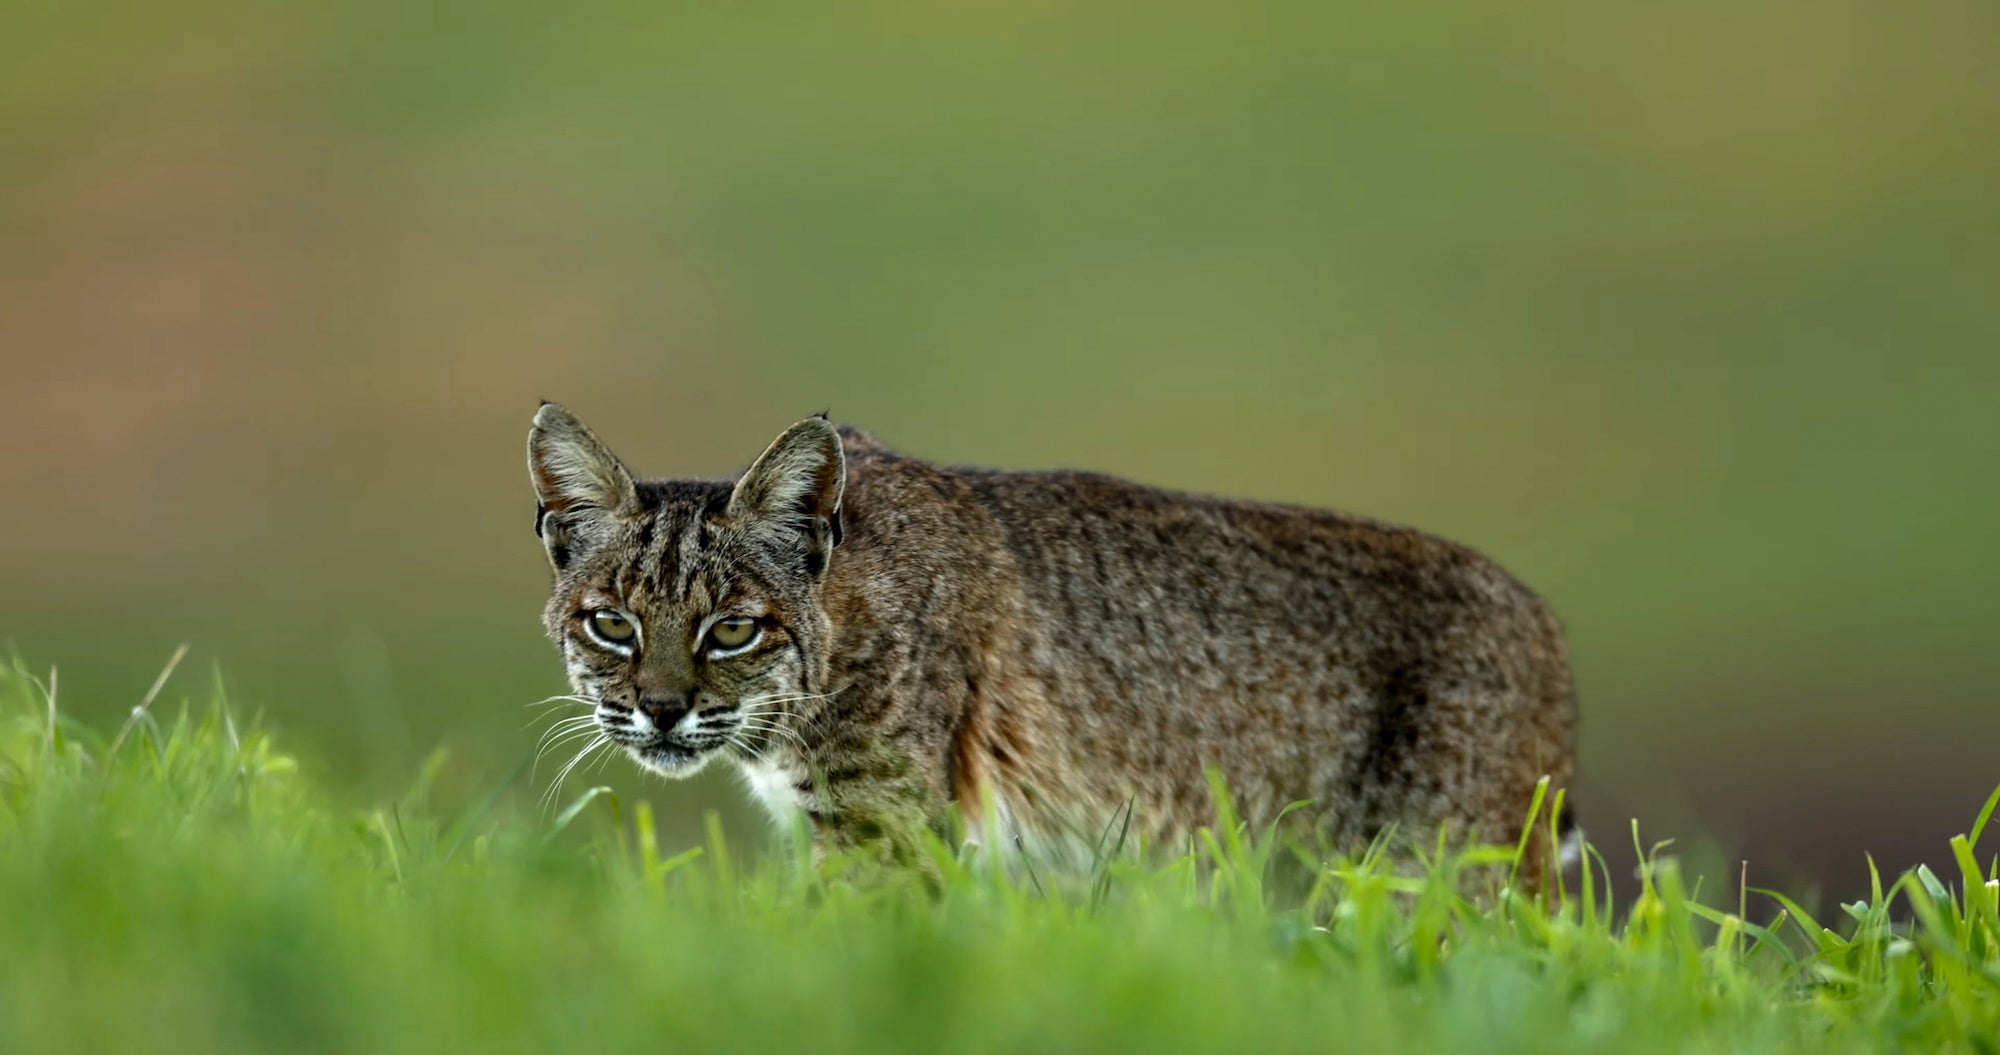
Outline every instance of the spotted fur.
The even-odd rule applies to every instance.
[[[596,726],[648,769],[680,777],[721,756],[734,761],[773,813],[803,812],[823,848],[871,847],[893,858],[911,853],[911,833],[943,829],[955,808],[980,838],[1041,847],[1077,846],[1129,809],[1134,834],[1174,845],[1214,818],[1206,770],[1219,769],[1243,818],[1262,825],[1298,799],[1312,802],[1287,822],[1353,847],[1388,829],[1509,839],[1519,830],[1539,777],[1571,778],[1574,711],[1568,662],[1559,625],[1534,593],[1469,549],[1411,530],[1337,513],[1168,492],[1090,473],[944,469],[891,452],[865,434],[812,417],[789,428],[737,479],[639,481],[567,411],[550,403],[539,410],[528,443],[541,533],[555,576],[544,620],[578,694],[597,700]],[[757,645],[725,659],[704,648],[703,628],[722,615],[757,619]],[[599,608],[629,614],[641,641],[628,655],[594,642],[584,623]]]

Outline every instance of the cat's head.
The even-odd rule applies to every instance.
[[[840,435],[824,417],[807,418],[783,432],[737,481],[637,481],[598,438],[563,407],[544,403],[533,420],[527,458],[537,501],[536,527],[555,575],[544,621],[576,693],[595,707],[589,723],[578,721],[579,731],[592,728],[647,768],[667,776],[689,776],[722,752],[753,759],[795,735],[796,722],[826,693],[830,625],[821,605],[821,588],[838,542],[845,467]]]

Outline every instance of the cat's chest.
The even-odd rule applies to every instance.
[[[781,761],[762,760],[738,764],[751,795],[779,822],[788,822],[807,805],[804,794],[799,789],[806,779],[805,767]]]

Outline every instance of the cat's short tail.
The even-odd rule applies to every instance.
[[[1558,836],[1557,859],[1559,868],[1565,871],[1580,864],[1583,858],[1584,832],[1576,820],[1574,810],[1565,808],[1557,822]]]

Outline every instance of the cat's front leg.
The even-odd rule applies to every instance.
[[[936,774],[929,773],[905,753],[876,746],[858,751],[835,752],[814,770],[814,785],[804,810],[812,828],[815,865],[845,858],[935,875],[939,867],[934,855],[946,816]]]

